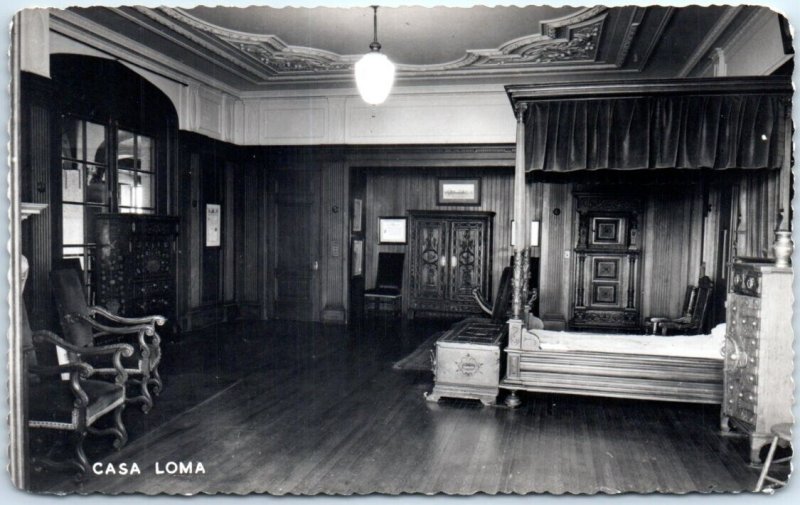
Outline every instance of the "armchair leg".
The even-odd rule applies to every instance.
[[[90,464],[83,447],[83,443],[88,432],[84,430],[82,431],[78,431],[73,434],[73,440],[75,448],[77,463],[80,469],[79,473],[75,478],[79,480],[83,478],[89,471]]]
[[[126,428],[124,426],[121,415],[125,407],[125,403],[123,403],[114,410],[113,417],[113,426],[107,428],[99,429],[92,426],[87,427],[88,434],[89,433],[96,436],[114,435],[115,439],[113,443],[114,448],[118,450],[122,448],[127,442],[128,437]]]
[[[126,403],[132,404],[133,403],[141,403],[141,409],[146,415],[150,411],[153,405],[152,396],[148,388],[150,380],[149,376],[144,376],[139,380],[129,380],[129,384],[135,385],[139,385],[141,393],[139,396],[131,397],[126,398]]]
[[[125,402],[115,410],[114,415],[114,424],[119,433],[119,437],[115,438],[114,445],[115,449],[119,450],[127,444],[128,438],[128,434],[122,420],[122,413],[125,408]]]
[[[160,395],[163,388],[163,382],[161,378],[159,373],[158,368],[152,369],[152,376],[148,381],[153,383],[153,394],[156,396]]]

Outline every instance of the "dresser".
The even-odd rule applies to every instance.
[[[461,317],[472,314],[483,314],[472,293],[476,287],[486,299],[491,286],[491,264],[493,212],[465,212],[409,211],[409,309],[411,317],[422,315],[429,316]]]
[[[747,263],[733,263],[731,273],[731,280],[727,300],[727,320],[724,365],[724,386],[721,425],[724,432],[733,428],[748,435],[750,443],[750,460],[754,463],[758,462],[760,449],[773,438],[769,431],[775,424],[792,422],[793,387],[792,383],[793,363],[792,340],[792,268],[780,268],[769,264]]]
[[[176,240],[178,232],[178,217],[126,214],[99,214],[96,219],[95,237],[97,245],[94,270],[95,302],[112,312],[125,317],[133,317],[158,314],[168,318],[167,328],[174,331],[176,295],[175,275],[176,261]]]

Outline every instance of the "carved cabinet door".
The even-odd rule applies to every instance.
[[[412,247],[415,249],[412,254],[411,284],[414,298],[421,298],[440,299],[444,297],[447,284],[446,276],[447,272],[446,268],[449,260],[447,252],[447,222],[440,219],[422,219],[414,222],[412,233]]]
[[[450,299],[468,302],[473,300],[472,290],[477,287],[481,292],[485,292],[487,272],[484,263],[486,259],[486,223],[482,221],[453,221],[451,228],[451,245],[449,295]]]

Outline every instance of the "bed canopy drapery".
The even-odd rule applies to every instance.
[[[634,81],[575,85],[507,86],[507,91],[515,107],[523,104],[525,171],[562,172],[603,169],[631,170],[672,168],[691,169],[780,169],[784,164],[785,120],[789,112],[792,89],[788,78],[687,79],[671,81]]]
[[[526,173],[571,173],[596,170],[645,170],[679,169],[715,171],[733,169],[776,171],[780,195],[775,210],[777,214],[789,208],[792,82],[789,75],[762,77],[738,77],[687,79],[632,79],[621,81],[517,85],[505,86],[517,119],[515,194],[515,222],[517,243],[528,244],[528,231],[523,217],[528,215],[525,188]],[[524,298],[525,273],[516,270],[512,320],[520,320]],[[515,264],[526,264],[527,247],[514,247]]]

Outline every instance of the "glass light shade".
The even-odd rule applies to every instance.
[[[364,55],[355,65],[355,75],[357,87],[362,98],[367,104],[376,105],[383,103],[388,96],[392,88],[394,79],[395,66],[385,55],[378,52],[371,52]]]

